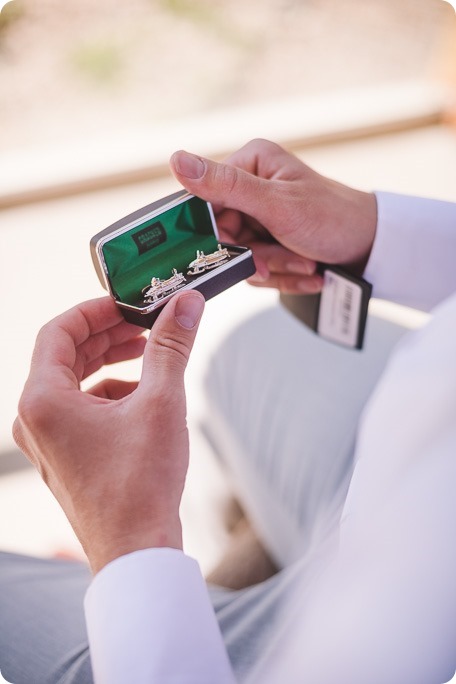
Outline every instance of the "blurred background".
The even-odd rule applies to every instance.
[[[54,501],[13,445],[10,428],[25,378],[36,332],[43,323],[80,300],[103,294],[90,261],[88,245],[91,236],[120,217],[176,189],[167,169],[168,156],[179,147],[220,158],[254,137],[268,137],[284,145],[322,173],[365,190],[380,189],[433,196],[456,201],[456,16],[450,4],[441,0],[213,0],[131,0],[126,4],[114,1],[0,0],[0,277],[3,315],[0,363],[0,547],[48,556],[62,550],[80,553],[76,542]],[[197,428],[204,405],[198,383],[208,359],[227,330],[260,308],[275,304],[277,294],[240,285],[209,302],[188,375],[192,462],[189,485],[183,507],[188,552],[198,557],[205,571],[214,564],[227,538],[219,513],[230,492]],[[421,316],[374,302],[376,310],[418,326]],[[131,362],[115,371],[124,377],[137,377],[140,364]]]
[[[39,144],[56,145],[74,139],[121,133],[123,129],[139,126],[148,128],[214,110],[225,111],[240,105],[276,102],[280,100],[419,77],[438,71],[439,45],[451,14],[450,6],[439,0],[274,0],[244,2],[240,0],[131,0],[127,4],[108,0],[68,0],[63,4],[54,0],[14,0],[6,4],[0,16],[0,108],[2,119],[1,152]]]

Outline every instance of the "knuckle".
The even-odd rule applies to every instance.
[[[263,153],[268,153],[279,152],[283,153],[283,148],[276,143],[266,139],[258,137],[253,139],[247,143],[246,148],[251,150],[252,152]]]
[[[17,417],[14,422],[12,428],[12,435],[15,442],[18,447],[23,450],[24,439],[24,435],[21,422],[19,417]]]
[[[37,364],[37,358],[41,350],[46,348],[49,339],[53,337],[54,333],[55,323],[53,319],[43,325],[39,330],[37,334],[35,343],[32,355],[31,365],[32,367]]]
[[[42,325],[38,332],[36,339],[36,345],[44,344],[46,340],[51,334],[52,336],[55,326],[55,318],[54,320],[49,321]]]
[[[52,417],[54,412],[49,400],[48,394],[41,390],[29,391],[25,390],[20,399],[18,407],[18,416],[17,420],[21,426],[24,426],[32,432],[44,429],[49,426]]]
[[[158,354],[162,357],[161,361],[165,363],[168,368],[173,368],[180,369],[187,364],[190,352],[185,341],[175,336],[171,336],[161,331],[155,338],[155,343]]]
[[[216,177],[215,180],[217,185],[221,187],[224,194],[229,195],[233,192],[236,187],[238,183],[239,177],[239,173],[237,168],[233,166],[224,164],[220,165],[217,165],[215,172]]]
[[[41,475],[43,470],[39,459],[33,446],[33,434],[36,430],[32,430],[25,424],[23,416],[24,414],[28,416],[30,415],[28,409],[24,409],[24,405],[22,404],[19,409],[19,413],[14,422],[12,428],[12,436],[18,448],[35,467]],[[30,434],[32,434],[32,440],[30,440]]]
[[[263,148],[267,146],[275,144],[267,140],[260,137],[256,137],[256,138],[251,139],[245,146],[246,149],[251,148],[249,149],[254,149]]]
[[[46,336],[53,323],[53,321],[49,321],[42,325],[38,331],[37,338],[37,340],[41,340],[41,338]]]

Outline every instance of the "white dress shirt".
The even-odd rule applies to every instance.
[[[339,551],[328,559],[327,568],[299,610],[299,594],[291,598],[290,629],[272,653],[266,653],[253,674],[251,682],[326,684],[442,684],[454,675],[456,658],[456,489],[456,295],[456,239],[456,204],[378,193],[378,223],[375,244],[364,276],[374,284],[374,295],[427,310],[447,299],[424,329],[405,337],[394,354],[365,411],[360,425],[355,470],[341,522]],[[154,683],[230,684],[235,681],[201,573],[195,561],[175,549],[148,549],[124,556],[107,565],[94,579],[86,595],[85,609],[95,684]]]

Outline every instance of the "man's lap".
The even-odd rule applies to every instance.
[[[85,627],[82,600],[90,579],[89,569],[83,564],[69,561],[40,559],[0,552],[0,612],[2,623],[0,634],[0,669],[4,677],[15,684],[53,684],[58,682],[64,684],[90,684],[92,680],[90,660]]]
[[[208,406],[203,427],[230,478],[235,492],[260,538],[279,567],[286,567],[317,547],[330,535],[338,525],[353,471],[353,459],[358,422],[365,405],[383,370],[392,349],[405,331],[401,326],[370,316],[368,323],[366,343],[363,352],[348,350],[322,340],[280,307],[273,307],[245,322],[222,343],[210,365],[206,379]]]

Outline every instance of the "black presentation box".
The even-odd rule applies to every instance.
[[[196,289],[208,299],[255,273],[255,268],[251,249],[219,242],[216,223],[211,204],[183,190],[155,202],[121,219],[91,238],[91,254],[96,271],[101,282],[115,300],[126,320],[142,327],[151,328],[164,305],[178,291]]]

